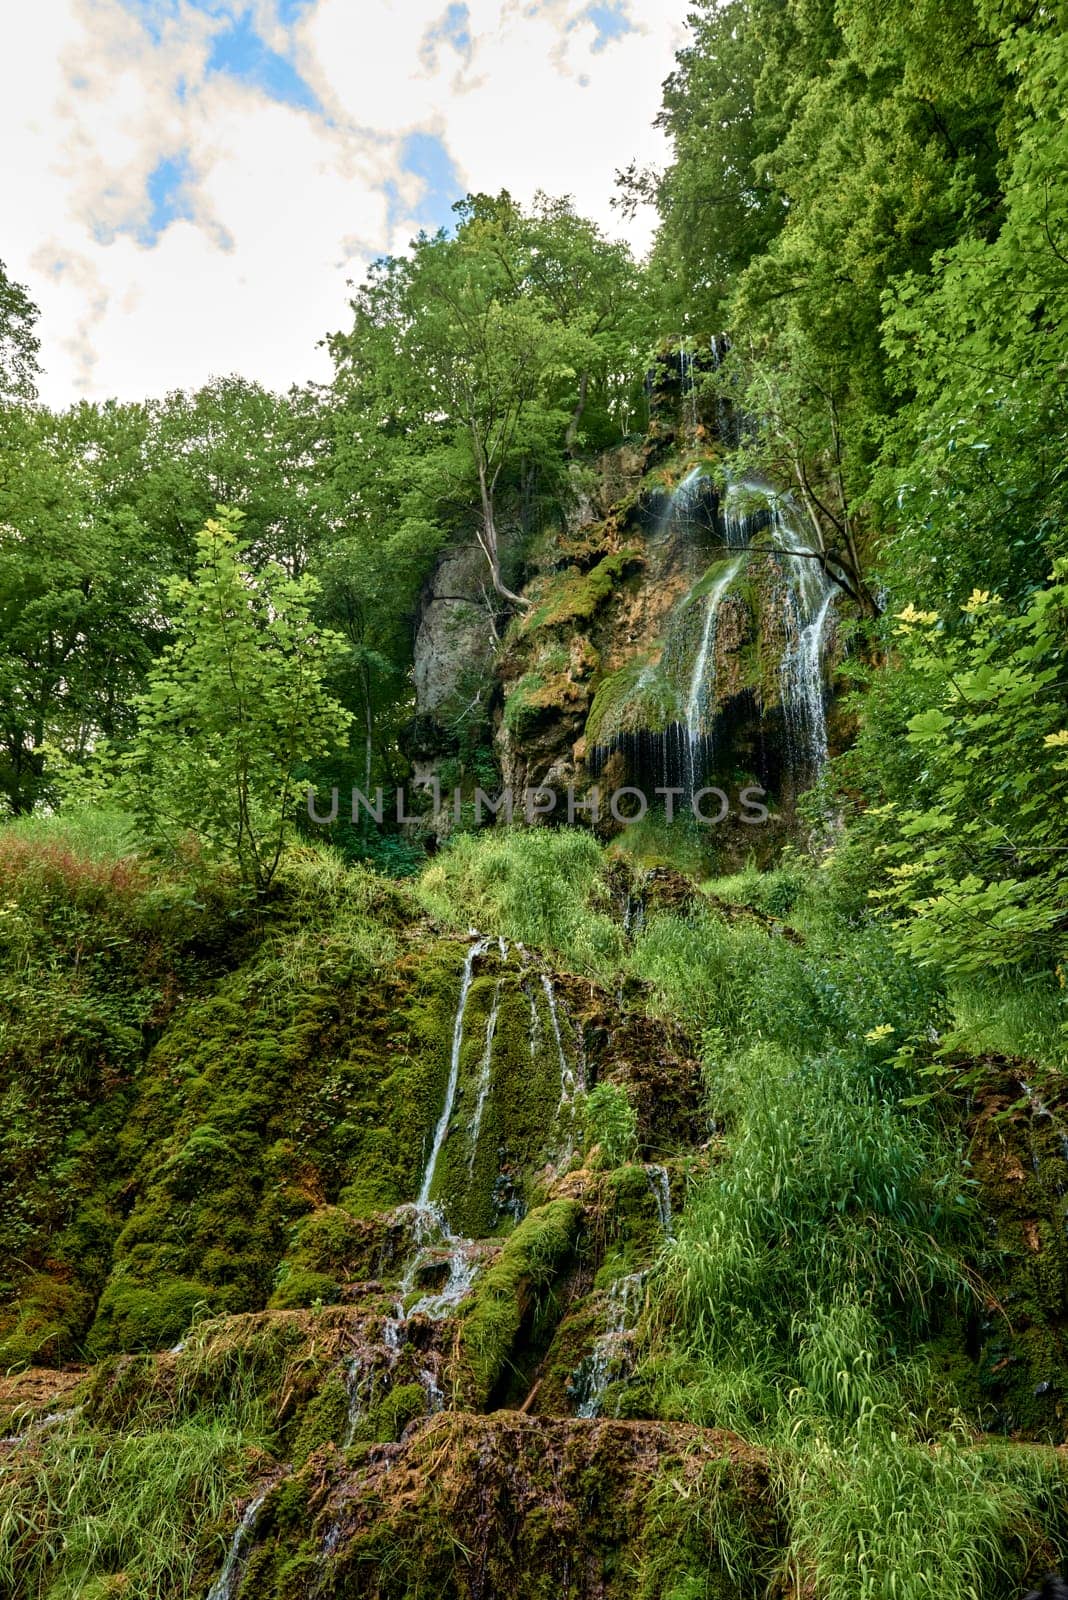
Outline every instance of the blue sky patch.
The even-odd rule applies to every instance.
[[[274,100],[308,110],[320,110],[316,96],[290,61],[267,45],[257,31],[252,8],[247,8],[235,17],[227,0],[186,0],[188,6],[224,24],[213,34],[206,72],[225,74],[260,90]],[[166,25],[180,16],[180,0],[119,0],[125,9],[138,18],[155,44],[161,44]],[[290,29],[315,0],[275,0],[278,19],[283,26]]]
[[[594,0],[575,21],[590,21],[596,30],[596,37],[592,48],[594,52],[601,52],[613,41],[635,31],[635,26],[626,11],[626,0]]]
[[[410,213],[421,227],[429,231],[453,227],[452,205],[464,196],[466,188],[442,139],[429,133],[419,132],[408,135],[403,144],[400,163],[402,170],[421,179],[425,187],[420,200]],[[408,214],[408,209],[400,198],[396,184],[390,181],[384,186],[389,203],[388,220],[390,228],[402,217]]]
[[[451,3],[440,19],[427,30],[423,37],[420,53],[424,65],[431,71],[437,68],[437,45],[448,44],[466,61],[470,59],[473,48],[470,12],[467,3]]]
[[[305,12],[313,8],[318,0],[276,0],[278,17],[284,27],[291,27],[298,21]]]
[[[149,247],[154,245],[171,222],[181,219],[191,220],[195,213],[189,186],[192,175],[187,154],[182,153],[160,160],[149,176],[146,187],[149,206],[149,216],[137,234],[139,242]]]
[[[180,11],[179,0],[120,0],[120,5],[140,21],[155,43],[160,43],[166,23],[177,18]],[[214,17],[220,17],[227,14],[226,0],[187,0],[191,8]]]
[[[268,47],[256,31],[251,12],[247,11],[215,35],[207,66],[208,73],[222,73],[261,90],[274,100],[305,109],[319,110],[317,98],[291,63],[282,56]]]

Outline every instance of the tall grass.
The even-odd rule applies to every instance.
[[[471,926],[555,954],[574,970],[606,978],[621,965],[625,942],[621,928],[612,917],[600,847],[590,833],[572,829],[515,829],[480,835],[459,834],[425,872],[419,886],[420,901],[433,916],[457,929]]]
[[[230,1503],[245,1485],[249,1439],[223,1410],[207,1420],[179,1422],[167,1429],[112,1434],[69,1423],[54,1426],[9,1451],[0,1474],[0,1593],[25,1600],[84,1600],[118,1593],[131,1600],[184,1600],[203,1591],[205,1572],[222,1560],[231,1519]],[[218,1547],[205,1549],[205,1530],[218,1529]]]
[[[132,819],[122,811],[85,808],[72,808],[56,814],[27,816],[4,823],[0,829],[0,840],[11,840],[43,851],[59,849],[89,860],[116,860],[136,854],[136,837]]]
[[[973,1055],[992,1053],[1025,1059],[1035,1065],[1037,1077],[1068,1072],[1068,988],[1056,979],[1043,976],[1029,981],[993,982],[976,979],[955,986],[952,993],[953,1026],[948,1043],[954,1049]]]
[[[798,1059],[823,1050],[844,1047],[869,1055],[866,1035],[881,1028],[895,1045],[922,1034],[943,1017],[945,1001],[936,975],[926,973],[895,952],[885,934],[877,927],[856,928],[845,939],[832,924],[823,923],[819,935],[800,945],[770,934],[756,922],[731,923],[712,912],[699,912],[690,918],[656,917],[634,949],[631,965],[636,975],[651,984],[657,1008],[678,1017],[696,1040],[718,1031],[730,1053],[763,1042],[776,1042]]]
[[[933,1444],[909,1442],[891,1429],[872,1429],[841,1442],[819,1435],[780,1453],[779,1488],[789,1531],[787,1569],[796,1593],[817,1592],[821,1600],[929,1600],[938,1595],[956,1600],[1016,1600],[1023,1588],[1021,1577],[1037,1554],[1049,1565],[1056,1563],[1058,1539],[1064,1539],[1066,1468],[1055,1451],[978,1444],[968,1437],[949,1433]]]
[[[935,1324],[938,1304],[948,1296],[967,1293],[967,1280],[951,1247],[968,1224],[969,1204],[953,1154],[924,1124],[899,1112],[890,1085],[864,1061],[837,1053],[798,1062],[782,1050],[765,1045],[753,1050],[734,1066],[727,1092],[733,1129],[730,1152],[693,1189],[660,1271],[658,1354],[672,1411],[679,1405],[678,1376],[703,1420],[750,1432],[766,1425],[790,1395],[818,1394],[820,1415],[854,1418],[885,1398],[874,1381],[902,1340],[922,1338]],[[829,1359],[834,1381],[820,1373]]]

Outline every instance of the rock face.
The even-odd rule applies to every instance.
[[[735,795],[747,784],[766,789],[782,822],[761,835],[764,846],[790,828],[795,798],[814,782],[830,750],[829,730],[842,731],[832,715],[833,680],[842,645],[836,592],[814,563],[787,554],[799,534],[786,509],[762,484],[716,489],[714,459],[658,468],[599,520],[575,521],[536,552],[536,568],[525,591],[533,604],[510,627],[496,665],[504,697],[496,741],[504,780],[515,788],[639,788],[652,805],[656,788],[675,788],[682,806],[701,788],[714,784]],[[728,824],[743,858],[757,843],[733,811]]]
[[[512,792],[544,788],[556,792],[564,816],[564,790],[639,788],[653,805],[656,788],[676,788],[682,805],[710,784],[736,795],[748,784],[767,790],[780,821],[755,840],[734,805],[724,826],[742,859],[758,844],[767,855],[793,826],[795,800],[817,779],[831,747],[850,733],[835,705],[834,680],[848,630],[837,590],[807,550],[806,529],[793,503],[759,480],[727,483],[718,465],[736,440],[737,420],[725,401],[699,397],[694,374],[721,359],[718,346],[700,358],[667,351],[649,374],[651,425],[642,445],[627,444],[574,471],[570,511],[560,526],[546,529],[526,550],[525,610],[494,622],[475,543],[446,552],[427,592],[416,647],[417,717],[408,743],[418,780],[439,776],[446,766],[471,788],[493,759]],[[485,692],[491,665],[496,672],[496,695]],[[482,748],[479,761],[470,759],[475,734]]]
[[[443,552],[424,597],[414,650],[414,680],[419,714],[437,718],[456,708],[469,686],[475,694],[487,682],[494,651],[493,606],[486,601],[486,560],[476,540]]]

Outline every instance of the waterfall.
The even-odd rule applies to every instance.
[[[681,554],[706,568],[703,577],[674,611],[658,655],[627,664],[618,674],[606,702],[595,697],[586,762],[591,779],[598,779],[612,755],[619,755],[626,781],[649,792],[658,785],[690,797],[706,782],[714,782],[716,744],[729,740],[731,723],[757,723],[752,755],[745,755],[767,786],[778,790],[783,775],[794,792],[817,778],[828,757],[825,663],[827,639],[838,591],[812,547],[812,535],[795,500],[755,478],[730,481],[717,506],[707,473],[695,466],[664,501],[657,512],[656,537],[677,542]],[[723,608],[738,592],[738,579],[754,556],[758,592],[767,599],[762,606],[762,638],[747,637],[726,689],[721,681],[724,658]],[[763,663],[773,642],[779,681],[769,684]],[[713,529],[722,551],[717,562],[709,569],[707,549]],[[711,355],[717,365],[727,351],[717,341]],[[720,422],[737,421],[730,407]]]
[[[657,516],[655,532],[658,538],[667,538],[681,522],[690,520],[707,477],[703,467],[696,466],[671,491]]]
[[[823,643],[826,624],[838,591],[817,561],[806,556],[784,557],[783,570],[788,638],[780,665],[780,696],[789,754],[797,775],[818,775],[827,759],[828,747],[823,667]],[[775,497],[772,503],[772,544],[778,550],[809,550],[796,508],[790,500]]]
[[[1045,1103],[1025,1080],[1019,1078],[1018,1083],[1028,1101],[1029,1110],[1034,1120],[1048,1120],[1055,1125],[1053,1114]],[[1068,1135],[1061,1126],[1057,1132],[1062,1158],[1068,1163]],[[1037,1158],[1033,1155],[1032,1160],[1037,1172]]]
[[[233,1600],[242,1576],[245,1560],[254,1535],[257,1518],[266,1496],[261,1494],[248,1505],[234,1534],[220,1574],[208,1593],[207,1600]]]
[[[703,710],[706,704],[710,705],[709,730],[707,737],[711,741],[711,729],[714,724],[714,655],[720,603],[742,566],[745,557],[740,555],[725,566],[707,596],[705,618],[701,641],[691,677],[685,712],[685,723],[688,746],[688,772],[691,791],[698,788],[697,751],[702,735]],[[711,685],[709,681],[709,661],[713,668]]]
[[[528,996],[530,1006],[531,1020],[529,1032],[529,1047],[531,1063],[535,1061],[540,1044],[541,1031],[534,991],[524,983],[524,988]]]
[[[368,1371],[364,1359],[358,1356],[350,1362],[346,1372],[345,1383],[348,1405],[346,1429],[343,1445],[346,1449],[353,1443],[358,1426],[364,1414],[365,1401],[373,1388],[373,1371]]]
[[[417,1202],[418,1207],[424,1208],[428,1206],[438,1158],[447,1134],[453,1111],[459,1075],[463,1035],[463,1025],[467,1002],[473,978],[474,962],[484,953],[489,941],[479,938],[469,949],[465,960],[459,998],[455,1016],[449,1077],[444,1105],[436,1128],[432,1148],[424,1173]]]
[[[491,1087],[493,1043],[498,1019],[500,998],[503,979],[498,979],[487,1023],[484,1047],[480,1065],[480,1071],[475,1108],[468,1132],[470,1148],[468,1166],[469,1177],[473,1174],[478,1142],[485,1105]]]
[[[569,1067],[562,1039],[555,994],[551,979],[547,974],[543,974],[541,980],[548,1006],[552,1031],[558,1056],[560,1071],[560,1098],[558,1108],[558,1113],[573,1103],[575,1088],[574,1074]]]
[[[674,1236],[669,1177],[666,1169],[663,1165],[647,1164],[644,1169],[656,1205],[659,1222],[665,1237],[671,1240]]]
[[[474,965],[492,941],[477,935],[465,958],[453,1029],[449,1075],[444,1103],[436,1128],[432,1148],[423,1174],[418,1198],[411,1210],[414,1215],[413,1252],[399,1282],[395,1322],[402,1328],[408,1316],[420,1314],[436,1319],[447,1315],[468,1294],[477,1273],[477,1264],[472,1256],[471,1241],[454,1236],[440,1207],[429,1202],[438,1160],[453,1116],[459,1078],[467,1004],[474,976]],[[428,1233],[436,1233],[447,1249],[448,1278],[442,1290],[422,1296],[405,1315],[405,1301],[414,1288],[416,1275],[433,1247],[427,1245]],[[493,1040],[496,1027],[501,983],[499,979],[487,1025],[478,1097],[471,1130],[472,1148],[471,1166],[490,1083]],[[500,940],[502,959],[506,958],[506,946]]]
[[[729,484],[723,507],[724,544],[742,553],[721,572],[707,595],[703,630],[690,681],[686,712],[690,789],[697,788],[711,754],[715,722],[715,653],[719,611],[729,590],[760,533],[769,532],[771,549],[779,555],[781,600],[786,637],[779,673],[779,693],[788,761],[796,778],[817,775],[827,760],[828,750],[823,664],[824,636],[837,591],[813,554],[801,527],[796,505],[787,497],[777,496],[765,485],[753,480],[739,480]],[[806,552],[792,557],[788,552]]]
[[[683,402],[689,399],[689,417],[691,433],[697,434],[698,423],[695,359],[693,352],[683,348],[679,349],[680,389]]]
[[[472,1289],[478,1274],[478,1263],[470,1240],[454,1239],[449,1235],[450,1248],[447,1253],[448,1277],[440,1290],[423,1295],[408,1311],[407,1318],[422,1315],[436,1321],[449,1316]]]
[[[606,1331],[596,1340],[592,1352],[581,1364],[571,1385],[572,1393],[579,1399],[575,1414],[583,1419],[600,1416],[606,1390],[613,1377],[619,1375],[626,1353],[626,1341],[632,1336],[640,1308],[641,1295],[646,1274],[638,1272],[617,1279],[609,1291]]]

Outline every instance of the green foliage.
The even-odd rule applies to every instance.
[[[475,926],[536,948],[559,953],[576,971],[606,972],[616,964],[623,946],[622,932],[608,914],[609,900],[600,849],[590,833],[569,829],[516,829],[496,829],[482,835],[457,835],[429,867],[421,880],[420,895],[431,911],[456,927]]]
[[[998,597],[976,591],[965,607],[968,625],[961,633],[942,629],[935,614],[907,608],[897,618],[901,652],[919,709],[907,721],[907,741],[913,750],[911,791],[889,786],[888,803],[867,814],[886,879],[872,894],[902,914],[897,923],[903,947],[919,960],[961,974],[1019,968],[1054,969],[1064,956],[1063,901],[1068,744],[1060,682],[1068,633],[1068,562],[1061,562],[1021,616],[1008,615]]]
[[[0,1586],[10,1595],[47,1593],[56,1599],[163,1594],[184,1600],[202,1592],[215,1564],[222,1565],[233,1498],[245,1487],[247,1450],[260,1442],[256,1433],[240,1430],[222,1409],[213,1418],[180,1423],[163,1430],[114,1434],[65,1423],[50,1428],[32,1448],[22,1447],[7,1464],[0,1487]],[[204,1534],[214,1527],[220,1536],[207,1549]]]
[[[909,1444],[883,1432],[863,1434],[841,1446],[822,1439],[795,1455],[783,1470],[784,1508],[791,1530],[789,1558],[795,1569],[809,1572],[826,1600],[880,1600],[887,1594],[917,1600],[936,1592],[1005,1597],[1019,1594],[1021,1547],[1042,1545],[1044,1533],[1060,1522],[1059,1508],[1063,1501],[1063,1467],[1053,1451],[1016,1453],[995,1445],[984,1447],[951,1435],[933,1447],[926,1443]]]
[[[596,1085],[585,1098],[580,1108],[587,1147],[599,1147],[601,1164],[611,1167],[618,1167],[634,1159],[637,1151],[637,1115],[622,1087],[608,1082],[601,1082]]]
[[[30,300],[24,288],[8,277],[4,264],[0,261],[0,404],[8,403],[13,399],[32,399],[35,393],[34,382],[38,369],[39,340],[34,329],[39,310]]]
[[[747,919],[733,922],[701,909],[689,918],[655,917],[636,942],[631,963],[635,974],[651,984],[657,1006],[682,1020],[694,1038],[708,1037],[714,1055],[773,1040],[798,1057],[830,1049],[863,1047],[868,1034],[883,1028],[899,1043],[920,1037],[943,1019],[945,1003],[938,974],[923,969],[895,950],[888,930],[877,925],[850,925],[825,909],[821,918],[808,912],[805,944],[768,934],[764,927]]]
[[[507,603],[518,602],[506,576],[518,553],[512,535],[531,532],[523,505],[533,488],[548,501],[565,491],[567,459],[593,409],[614,410],[630,387],[636,363],[637,274],[625,248],[608,242],[565,203],[539,198],[527,214],[506,194],[473,196],[458,205],[456,231],[415,239],[409,255],[377,262],[356,294],[354,329],[329,341],[337,368],[337,389],[362,445],[394,493],[393,522],[404,545],[441,546],[460,508],[477,507],[476,531],[494,591]]]
[[[140,721],[135,739],[119,756],[115,786],[149,841],[177,855],[191,834],[214,856],[236,864],[244,880],[262,892],[271,884],[293,825],[298,765],[328,753],[342,737],[350,717],[326,691],[322,680],[332,657],[344,649],[343,640],[318,628],[310,612],[315,590],[309,579],[290,579],[278,565],[254,574],[240,539],[241,514],[223,509],[198,536],[197,575],[172,585],[176,638],[153,667],[146,692],[135,701]],[[105,771],[109,758],[105,751],[99,759]]]

